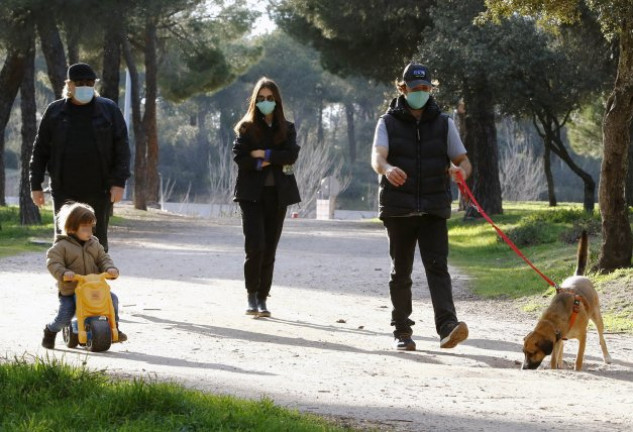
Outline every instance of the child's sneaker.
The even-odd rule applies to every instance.
[[[55,344],[56,334],[58,333],[50,331],[45,325],[44,332],[44,336],[42,342],[42,346],[45,348],[49,349],[53,349]]]
[[[118,325],[117,327],[118,333],[118,340],[115,342],[124,342],[128,340],[128,339],[127,335],[118,329]]]

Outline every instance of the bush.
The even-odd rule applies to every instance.
[[[583,209],[556,209],[554,210],[549,210],[536,212],[521,219],[527,222],[537,222],[539,221],[553,223],[575,223],[581,220],[600,220],[600,215],[596,210],[591,214],[586,213]]]
[[[540,221],[525,221],[522,219],[518,226],[507,231],[506,234],[517,246],[531,246],[555,241],[555,238],[547,228],[547,223]],[[499,237],[496,239],[500,242],[504,242],[503,238]]]

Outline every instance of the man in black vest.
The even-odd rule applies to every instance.
[[[42,188],[45,172],[49,174],[55,216],[66,201],[76,201],[88,204],[94,209],[97,220],[95,234],[107,253],[108,249],[107,231],[112,204],[122,199],[126,180],[130,175],[129,167],[130,157],[127,129],[122,113],[113,101],[99,96],[94,87],[97,77],[93,69],[86,63],[75,63],[68,68],[66,84],[63,90],[63,98],[53,102],[48,106],[42,118],[34,144],[30,165],[30,183],[33,202],[40,207],[44,204],[44,196]]]
[[[388,110],[379,120],[375,132],[372,155],[372,167],[380,176],[380,204],[379,215],[387,231],[392,268],[389,286],[393,308],[391,325],[395,327],[394,333],[396,349],[412,351],[416,349],[411,326],[415,323],[409,317],[412,312],[411,276],[417,242],[425,270],[434,311],[436,330],[440,337],[440,348],[453,348],[468,337],[468,326],[457,320],[452,294],[451,280],[447,267],[448,246],[447,221],[451,213],[450,179],[455,177],[457,170],[467,179],[472,169],[453,121],[448,115],[443,114],[431,95],[432,85],[428,68],[418,64],[409,64],[404,71],[402,81],[396,85],[401,95],[392,101]]]

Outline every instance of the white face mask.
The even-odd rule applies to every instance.
[[[75,89],[73,97],[79,102],[83,104],[87,104],[93,99],[94,95],[94,87],[86,86],[81,86],[79,87],[75,87]]]

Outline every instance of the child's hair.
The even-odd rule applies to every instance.
[[[93,208],[87,204],[75,202],[68,202],[63,205],[57,215],[57,224],[61,232],[64,234],[74,233],[79,229],[80,225],[88,224],[95,225],[96,223],[96,217]]]

